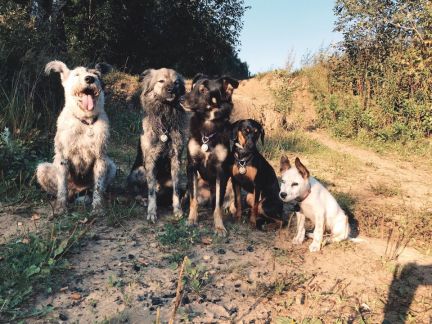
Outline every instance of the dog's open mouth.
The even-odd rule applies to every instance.
[[[86,88],[78,95],[81,99],[81,104],[82,108],[88,111],[92,111],[95,107],[96,101],[99,95],[99,91],[95,89],[91,88]]]

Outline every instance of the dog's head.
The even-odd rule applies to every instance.
[[[59,73],[63,87],[65,91],[65,97],[66,105],[74,109],[78,109],[82,112],[79,115],[89,116],[88,117],[96,115],[103,109],[104,102],[103,83],[101,79],[102,75],[111,71],[111,66],[103,63],[97,64],[94,69],[83,67],[77,67],[71,71],[62,61],[50,61],[45,67],[45,73],[49,74],[53,71]]]
[[[210,78],[203,74],[198,74],[193,78],[191,91],[185,95],[181,103],[185,110],[206,112],[215,109],[220,108],[221,104],[231,102],[234,89],[238,87],[239,83],[238,81],[228,76],[224,76],[217,78]]]
[[[174,70],[165,68],[159,69],[148,69],[141,73],[139,79],[142,86],[142,93],[145,97],[165,103],[172,103],[177,102],[177,100],[185,94],[185,86],[183,77]]]
[[[245,150],[252,151],[256,150],[256,145],[260,137],[262,144],[264,143],[265,132],[261,124],[256,121],[252,119],[246,119],[244,120],[239,120],[232,124],[231,137],[237,147],[241,145],[241,148]]]
[[[279,195],[281,200],[285,202],[290,202],[300,198],[304,196],[310,187],[309,182],[309,178],[310,174],[307,168],[303,165],[298,157],[295,160],[295,166],[292,168],[290,162],[287,156],[283,155],[280,160],[281,182],[280,191]]]

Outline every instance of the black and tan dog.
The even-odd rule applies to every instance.
[[[232,138],[234,142],[232,149],[232,153],[234,158],[234,162],[231,168],[232,180],[236,210],[235,217],[239,222],[242,214],[241,197],[241,188],[247,192],[246,202],[251,206],[250,223],[256,228],[258,214],[272,220],[282,221],[283,208],[283,204],[279,198],[279,184],[275,173],[272,167],[258,151],[256,146],[259,139],[264,143],[265,132],[262,126],[257,121],[250,119],[236,121],[232,126]]]
[[[197,199],[198,187],[198,176],[209,184],[214,217],[215,232],[220,235],[225,235],[226,231],[222,218],[222,207],[227,184],[230,174],[229,168],[230,164],[230,124],[229,120],[233,107],[231,96],[234,89],[238,87],[238,81],[226,76],[218,78],[210,78],[199,73],[193,80],[191,91],[185,95],[182,105],[185,109],[193,112],[190,122],[190,136],[187,151],[187,165],[188,187],[190,199],[190,210],[188,220],[189,225],[197,224],[198,218],[198,203]]]

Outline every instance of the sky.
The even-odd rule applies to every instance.
[[[333,31],[335,18],[333,12],[334,0],[245,0],[245,4],[252,7],[246,11],[244,18],[244,25],[240,37],[241,44],[239,54],[242,61],[246,61],[252,74],[278,68],[283,68],[291,56],[294,60],[294,68],[300,67],[302,58],[306,53],[316,51],[340,40],[341,35]]]

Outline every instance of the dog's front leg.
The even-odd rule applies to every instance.
[[[324,221],[325,219],[324,214],[320,214],[315,217],[315,226],[313,234],[313,241],[310,245],[309,248],[310,252],[316,252],[320,250],[321,248],[323,238],[324,230]]]
[[[260,192],[255,186],[253,196],[253,203],[252,210],[251,212],[249,221],[252,227],[256,228],[256,220],[258,215],[258,211],[260,196]]]
[[[54,213],[58,215],[65,213],[67,206],[67,198],[68,194],[67,181],[69,174],[69,167],[67,159],[61,159],[56,163],[58,171],[57,174],[57,199]]]
[[[103,199],[103,195],[105,190],[108,171],[109,163],[105,158],[101,158],[96,160],[93,170],[94,174],[94,187],[93,191],[92,214],[101,214],[103,210],[103,205],[102,201]]]
[[[157,215],[156,194],[156,188],[157,182],[155,172],[155,161],[152,156],[145,156],[145,162],[146,176],[148,188],[148,204],[147,219],[154,223],[157,219]]]
[[[242,213],[241,194],[241,187],[239,183],[232,177],[232,183],[234,194],[234,199],[236,211],[235,212],[235,218],[236,222],[240,222],[241,220]]]
[[[305,221],[305,216],[300,212],[296,212],[297,233],[292,242],[294,244],[302,244],[305,238],[305,225],[304,227]]]
[[[180,219],[183,215],[183,213],[180,205],[179,190],[179,177],[178,177],[180,166],[180,154],[177,149],[174,149],[174,152],[172,156],[171,163],[171,175],[173,187],[173,194],[172,198],[173,206],[173,213],[175,218]]]
[[[193,166],[189,164],[187,169],[188,183],[188,187],[190,198],[190,207],[188,219],[188,224],[191,225],[195,225],[198,221],[198,203],[197,199],[198,189],[198,183],[197,172]]]
[[[227,232],[224,226],[223,221],[222,205],[226,189],[227,181],[226,177],[221,176],[222,171],[217,171],[216,183],[215,192],[215,203],[214,216],[215,234],[222,236],[226,236]]]

